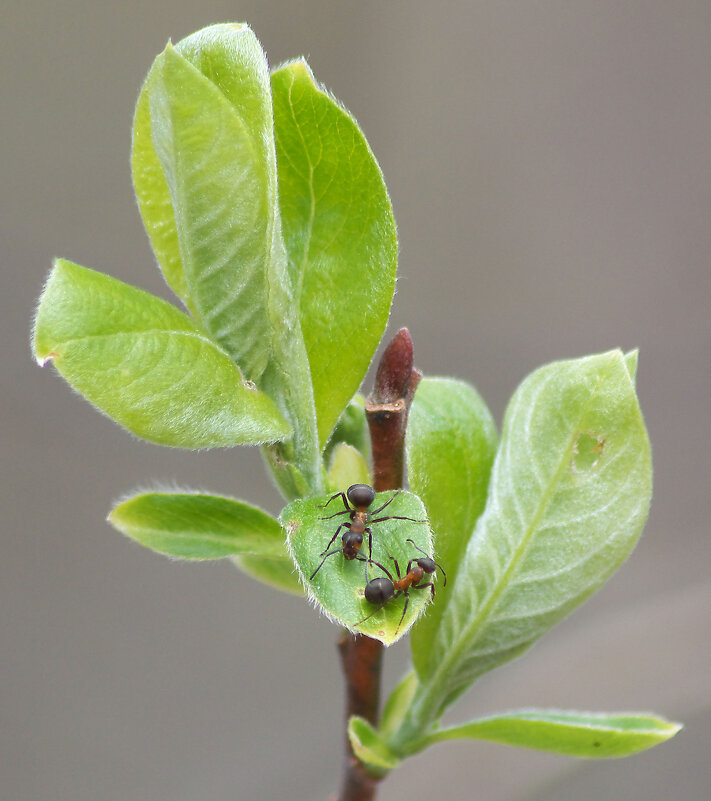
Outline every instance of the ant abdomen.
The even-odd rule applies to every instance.
[[[380,577],[371,580],[367,584],[364,591],[365,599],[371,603],[376,604],[384,604],[393,597],[395,591],[392,580],[385,577]]]
[[[364,484],[355,484],[348,487],[346,494],[349,501],[358,509],[366,509],[372,504],[375,498],[375,491],[370,485]]]

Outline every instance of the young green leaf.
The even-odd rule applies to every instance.
[[[390,645],[405,634],[431,598],[430,588],[409,588],[409,598],[402,594],[379,607],[365,599],[364,591],[367,581],[387,576],[383,568],[396,579],[397,573],[393,559],[397,560],[402,576],[410,560],[423,555],[416,547],[429,554],[432,548],[431,535],[422,503],[415,495],[405,492],[386,492],[377,494],[369,510],[374,519],[365,525],[372,530],[372,560],[380,564],[367,564],[359,559],[346,560],[342,553],[342,536],[347,529],[343,524],[350,523],[350,516],[342,507],[342,499],[335,497],[332,502],[327,496],[292,501],[281,513],[280,520],[287,533],[287,544],[312,599],[320,605],[325,614],[355,633],[361,633]],[[360,553],[364,560],[369,557],[369,539],[366,531]],[[388,516],[408,517],[408,520],[394,519],[375,521]],[[429,583],[433,579],[427,575],[421,583]],[[403,611],[407,601],[407,610],[403,618]]]
[[[414,698],[419,686],[417,675],[414,671],[409,671],[393,690],[384,705],[380,720],[379,731],[382,738],[387,740],[400,726]]]
[[[359,450],[341,441],[333,450],[328,478],[330,487],[335,491],[342,487],[347,487],[353,484],[372,484],[368,466]]]
[[[518,389],[509,406],[491,480],[487,505],[469,544],[432,646],[433,672],[411,710],[406,728],[416,731],[440,716],[443,710],[481,674],[524,652],[537,638],[599,588],[632,551],[646,518],[651,494],[651,462],[649,442],[630,375],[620,350],[548,365],[531,374]],[[405,729],[398,736],[407,740]]]
[[[638,364],[638,359],[639,353],[638,349],[636,349],[626,353],[624,356],[626,366],[630,375],[633,384],[635,383]]]
[[[395,224],[383,176],[363,134],[350,114],[319,86],[305,60],[298,60],[273,71],[272,84],[282,230],[288,255],[312,377],[320,443],[324,446],[341,412],[360,385],[385,328],[394,291],[397,248]]]
[[[134,190],[143,222],[158,264],[168,285],[192,313],[197,318],[198,312],[191,298],[180,252],[175,214],[170,192],[162,166],[153,144],[148,85],[149,73],[139,96],[134,115],[131,161]]]
[[[275,167],[265,140],[271,136],[272,124],[267,66],[260,45],[248,27],[239,25],[224,25],[197,32],[174,48],[170,44],[154,63],[144,85],[135,116],[133,169],[137,195],[157,255],[165,257],[167,279],[195,312],[206,329],[231,354],[247,378],[257,380],[269,360],[271,341],[267,308],[267,263],[272,257],[276,209]],[[227,98],[218,81],[223,74],[242,86],[241,95]]]
[[[377,778],[382,778],[391,770],[397,767],[400,763],[398,757],[393,753],[377,731],[363,718],[352,715],[348,722],[348,737],[353,751],[357,758],[363,763],[370,774]]]
[[[191,493],[148,492],[135,495],[116,505],[109,514],[108,521],[119,531],[140,544],[155,551],[182,559],[197,560],[218,559],[238,554],[289,560],[282,530],[278,522],[262,510],[228,497]]]
[[[583,758],[612,758],[629,756],[671,739],[683,726],[648,714],[632,713],[587,713],[546,710],[522,710],[477,720],[467,724],[438,730],[428,736],[421,744],[419,750],[429,745],[446,740],[469,738],[486,740]]]
[[[283,558],[274,558],[259,556],[244,555],[231,558],[236,567],[254,579],[281,591],[294,595],[303,596],[304,590],[300,582],[293,562],[290,556]]]
[[[431,644],[437,630],[449,594],[454,586],[460,562],[477,520],[485,506],[488,482],[496,450],[497,434],[492,416],[476,390],[465,382],[443,378],[425,378],[419,384],[410,410],[406,441],[409,483],[412,491],[422,498],[428,513],[435,540],[435,556],[447,574],[447,586],[441,586],[434,603],[412,631],[411,646],[414,665],[421,679],[431,674],[435,666],[431,660]]]
[[[68,383],[108,416],[142,438],[159,444],[187,448],[220,447],[279,440],[288,437],[291,431],[270,398],[243,381],[231,358],[188,317],[167,302],[108,276],[61,259],[56,262],[40,301],[33,336],[34,355],[41,365],[50,359]]]
[[[271,396],[295,432],[292,441],[265,449],[265,457],[286,497],[322,490],[323,482],[308,359],[298,321],[298,310],[290,283],[278,212],[276,163],[269,79],[263,51],[250,29],[244,24],[213,25],[193,34],[159,56],[146,79],[136,108],[132,163],[135,189],[148,235],[168,283],[215,338],[223,344],[251,380],[265,370],[259,386]]]
[[[343,442],[357,449],[367,461],[370,459],[371,447],[369,429],[365,412],[365,398],[357,393],[351,400],[341,415],[323,453],[324,462],[330,462],[332,451],[339,443]]]

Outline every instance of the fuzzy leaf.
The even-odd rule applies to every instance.
[[[231,498],[194,493],[171,493],[151,492],[136,495],[116,505],[107,520],[119,531],[140,544],[155,551],[178,558],[196,560],[217,559],[237,555],[248,555],[289,560],[280,524],[262,510]]]
[[[465,382],[443,378],[424,378],[418,386],[410,412],[406,440],[409,482],[411,488],[424,502],[434,535],[437,560],[446,572],[448,584],[440,588],[434,602],[413,630],[411,640],[413,662],[421,680],[430,675],[436,666],[431,661],[431,644],[438,628],[444,607],[455,583],[459,565],[476,523],[485,506],[488,482],[496,450],[497,434],[492,416],[476,390]]]
[[[69,384],[107,415],[143,439],[165,445],[188,448],[219,447],[278,440],[289,436],[289,428],[270,398],[242,381],[241,375],[229,356],[202,331],[190,318],[165,301],[108,276],[61,259],[56,262],[40,300],[33,336],[34,355],[41,365],[50,359]]]
[[[524,652],[537,638],[599,588],[632,551],[646,519],[651,493],[651,458],[648,438],[628,369],[620,350],[576,360],[557,362],[537,370],[523,382],[510,402],[492,475],[487,505],[469,545],[432,646],[432,664],[437,665],[409,716],[420,725],[437,719],[445,707],[481,674]]]
[[[335,490],[343,486],[349,486],[353,484],[371,484],[371,479],[368,466],[359,450],[341,441],[333,450],[329,472],[329,486]]]
[[[397,767],[400,763],[398,757],[392,752],[376,730],[363,718],[352,715],[348,722],[348,735],[351,746],[356,757],[363,763],[370,774],[377,778],[382,778],[391,770]]]
[[[339,416],[362,381],[386,325],[394,290],[397,249],[395,224],[382,173],[356,121],[317,82],[305,61],[299,60],[277,69],[272,75],[275,131],[282,226],[312,377],[320,443],[324,446]]]
[[[273,558],[258,556],[245,555],[233,557],[232,561],[236,567],[254,579],[281,591],[294,595],[303,596],[304,590],[300,582],[293,562],[290,556],[282,558]]]
[[[630,375],[633,384],[635,383],[638,364],[638,359],[639,353],[638,349],[636,349],[626,353],[624,356],[626,366]]]
[[[157,155],[152,141],[148,81],[147,77],[138,99],[134,115],[131,161],[133,184],[141,216],[158,264],[168,285],[193,314],[197,316],[197,310],[191,299],[181,257],[174,211],[170,192],[160,160]]]
[[[639,752],[671,739],[683,726],[648,714],[632,713],[587,713],[550,710],[522,710],[473,721],[467,724],[439,730],[428,736],[421,747],[447,740],[467,738],[480,739],[583,758],[605,758],[624,757]]]
[[[254,33],[246,26],[231,24],[203,29],[165,51],[157,58],[143,86],[134,121],[133,175],[136,192],[149,236],[169,284],[190,307],[207,330],[233,357],[247,378],[258,380],[270,357],[271,341],[267,302],[268,263],[272,257],[276,210],[275,164],[268,143],[273,128],[266,60]]]
[[[332,452],[337,445],[342,442],[352,446],[362,454],[365,460],[369,462],[371,451],[370,434],[365,412],[365,398],[357,393],[351,400],[343,412],[336,425],[329,441],[324,451],[324,461],[330,462]]]
[[[417,675],[414,671],[410,671],[391,692],[383,708],[380,721],[379,730],[382,737],[386,739],[392,735],[400,725],[405,716],[408,709],[414,698],[419,686]]]
[[[350,520],[350,516],[344,512],[342,499],[335,497],[326,508],[329,496],[295,500],[282,511],[280,520],[287,533],[287,543],[304,583],[313,599],[321,606],[325,614],[354,632],[365,634],[389,645],[404,635],[432,597],[429,589],[410,589],[406,616],[402,619],[406,598],[402,595],[379,608],[364,599],[366,580],[364,561],[345,559],[340,551],[345,528],[341,528],[334,540],[330,543],[340,525]],[[409,560],[423,555],[406,539],[411,538],[426,554],[432,554],[431,534],[427,522],[412,522],[426,519],[424,508],[417,496],[401,491],[394,500],[374,518],[391,515],[404,516],[414,520],[391,519],[372,523],[372,558],[383,566],[396,578],[394,564],[390,557],[397,559],[403,576]],[[377,493],[371,508],[375,511],[393,497],[393,492]],[[376,565],[368,564],[368,580],[385,576],[384,571]],[[369,554],[367,533],[360,553],[366,558]],[[337,552],[324,559],[326,549]],[[322,560],[323,565],[311,579]]]

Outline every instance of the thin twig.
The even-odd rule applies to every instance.
[[[409,407],[422,374],[413,367],[413,343],[408,330],[404,328],[397,333],[383,353],[377,370],[374,389],[366,404],[366,412],[371,438],[373,459],[374,489],[380,491],[401,488],[403,481],[404,457],[404,440]],[[378,722],[383,646],[380,642],[364,635],[345,633],[339,639],[338,645],[346,686],[346,703],[345,714],[346,726],[351,715],[363,717],[375,727]],[[338,801],[373,801],[379,780],[370,775],[354,754],[346,735],[341,788]]]

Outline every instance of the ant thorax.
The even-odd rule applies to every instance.
[[[350,525],[351,532],[364,533],[368,517],[367,513],[363,512],[355,512],[352,517]]]
[[[415,563],[404,577],[394,582],[398,590],[405,590],[414,584],[418,584],[423,577],[425,572],[423,568],[419,563]]]

